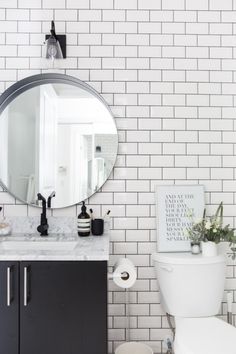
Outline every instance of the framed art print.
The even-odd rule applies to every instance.
[[[203,217],[204,205],[204,189],[202,185],[166,185],[164,186],[156,186],[156,207],[157,229],[157,248],[158,252],[179,252],[190,251],[190,241],[187,235],[187,228],[191,226],[192,220]]]

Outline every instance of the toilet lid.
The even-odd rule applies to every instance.
[[[236,354],[236,328],[222,320],[215,317],[210,317],[206,318],[176,318],[176,332],[175,345],[174,349],[176,354]]]

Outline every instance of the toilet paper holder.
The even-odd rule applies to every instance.
[[[120,258],[116,263],[113,268],[113,272],[109,273],[108,274],[108,279],[113,280],[113,281],[118,287],[126,289],[130,288],[135,284],[137,277],[137,271],[133,263],[130,259],[126,258]]]
[[[112,273],[108,273],[108,278],[109,280],[113,280],[115,278],[120,278],[124,280],[128,280],[130,276],[128,272],[114,272]]]

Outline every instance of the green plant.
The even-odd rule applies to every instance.
[[[206,216],[206,210],[204,208],[203,217],[195,222],[192,218],[192,226],[187,229],[188,236],[191,241],[196,242],[202,241],[205,242],[209,241],[213,242],[217,244],[221,242],[229,242],[230,244],[233,259],[236,259],[236,237],[234,234],[235,229],[231,228],[229,224],[224,226],[223,225],[223,202],[221,202],[218,207],[215,214],[213,216],[209,217]]]

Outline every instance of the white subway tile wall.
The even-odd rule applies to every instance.
[[[90,198],[89,203],[101,216],[109,208],[112,212],[111,250],[110,267],[121,257],[128,256],[137,265],[138,281],[130,291],[131,339],[147,342],[158,353],[164,352],[163,339],[170,333],[165,315],[160,305],[160,298],[150,256],[156,246],[154,188],[155,184],[204,184],[206,189],[206,199],[211,212],[222,199],[225,204],[225,220],[235,227],[236,205],[236,166],[235,149],[236,139],[235,110],[236,28],[236,1],[230,0],[20,0],[0,0],[0,92],[24,77],[44,72],[60,72],[77,77],[93,86],[105,99],[113,111],[119,132],[119,153],[113,173],[100,192]],[[125,292],[109,282],[109,353],[113,353],[117,345],[127,340]],[[56,22],[57,33],[67,33],[67,59],[57,63],[57,69],[50,68],[50,62],[43,58],[43,46],[44,36],[49,30],[52,17]],[[38,215],[35,209],[22,204],[4,191],[0,191],[0,203],[4,208],[4,214],[8,217]],[[236,300],[235,275],[235,263],[229,260],[227,289],[233,291]],[[55,216],[76,216],[80,207],[75,207],[53,212]],[[226,308],[224,299],[221,315],[225,318]],[[234,302],[234,315],[236,306]]]

